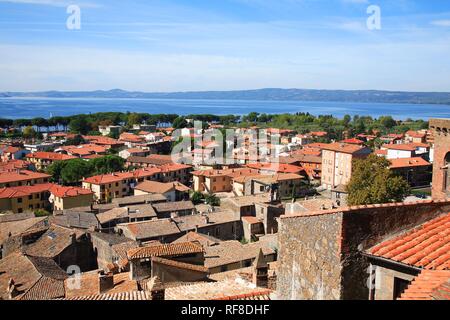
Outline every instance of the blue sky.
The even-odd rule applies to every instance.
[[[423,91],[450,91],[450,1],[446,0],[164,0],[83,0],[77,1],[55,0],[0,0],[0,91],[77,90],[90,90],[120,88],[128,90],[155,91],[218,90],[249,89],[268,87],[334,89],[373,89]],[[75,3],[81,7],[81,30],[68,30],[66,7]],[[381,30],[369,30],[366,25],[368,15],[366,11],[369,5],[378,5],[381,9]]]

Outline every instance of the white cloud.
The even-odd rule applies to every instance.
[[[434,20],[436,21],[432,21],[431,24],[436,26],[445,27],[450,27],[450,20]]]
[[[73,1],[61,0],[0,0],[0,2],[12,3],[19,4],[24,4],[41,5],[50,6],[63,7],[67,7],[68,5],[75,4],[75,2]],[[81,7],[88,7],[93,8],[100,7],[100,5],[95,3],[91,3],[77,2],[76,4],[80,6]]]

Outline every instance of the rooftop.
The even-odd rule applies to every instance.
[[[34,153],[26,154],[26,158],[38,159],[45,160],[62,161],[67,160],[76,159],[76,157],[68,155],[51,152],[38,152]]]
[[[231,264],[242,261],[251,260],[255,259],[258,256],[261,249],[263,250],[263,254],[266,255],[275,254],[274,249],[270,248],[266,243],[260,242],[255,242],[247,244],[241,244],[239,241],[233,240],[229,241],[223,241],[216,245],[205,247],[205,266],[208,268],[213,268],[225,265]]]
[[[177,243],[157,245],[136,248],[128,251],[127,254],[129,260],[137,259],[141,259],[155,257],[171,257],[185,255],[200,253],[203,253],[203,248],[201,244],[197,242],[185,242],[183,243]]]
[[[13,183],[11,182],[27,181],[41,179],[49,179],[51,176],[47,174],[35,172],[27,170],[14,170],[10,171],[5,171],[1,172],[0,177],[0,184]]]
[[[166,300],[261,300],[269,300],[271,292],[270,290],[256,287],[251,283],[241,280],[224,280],[226,281],[212,282],[205,282],[189,285],[183,285],[175,287],[167,288],[165,292]]]
[[[429,270],[423,270],[413,281],[411,284],[400,297],[399,300],[433,300],[440,299],[436,297],[443,295],[445,292],[446,300],[450,300],[450,271],[448,270],[443,271]]]
[[[53,185],[49,183],[44,183],[46,184],[38,184],[31,186],[23,186],[3,188],[0,188],[0,199],[15,198],[19,198],[29,196],[33,194],[40,193],[48,191],[53,187]]]
[[[450,213],[448,213],[425,223],[418,227],[394,238],[383,242],[367,251],[370,255],[394,261],[421,269],[432,270],[450,270]]]
[[[61,198],[67,198],[80,196],[85,195],[91,195],[94,193],[93,192],[87,189],[76,187],[69,187],[57,185],[52,185],[52,187],[48,190],[55,196]]]
[[[324,146],[323,149],[326,150],[338,152],[342,153],[353,154],[358,153],[364,150],[368,150],[368,149],[362,146],[353,144],[344,143],[340,143],[336,142],[337,143],[331,143]]]
[[[406,158],[392,159],[390,160],[391,164],[390,168],[392,169],[403,168],[429,166],[433,165],[421,157],[414,157],[412,158]]]
[[[180,230],[176,224],[170,219],[160,219],[156,220],[140,222],[120,224],[116,227],[122,229],[126,228],[136,240],[140,240],[144,239],[155,238],[172,235],[179,234]]]

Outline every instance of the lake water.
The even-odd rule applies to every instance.
[[[337,117],[341,117],[347,114],[352,115],[369,115],[373,117],[378,117],[384,115],[391,115],[395,118],[401,120],[408,118],[416,119],[443,118],[450,118],[450,105],[394,104],[378,103],[327,102],[277,101],[217,100],[145,99],[94,99],[90,98],[82,99],[52,98],[0,98],[0,117],[13,119],[24,118],[59,116],[65,116],[83,113],[90,113],[112,111],[129,112],[138,112],[154,114],[166,113],[183,115],[192,114],[209,114],[224,115],[229,114],[240,115],[247,114],[252,111],[271,114],[284,113],[309,112],[314,115],[322,115],[331,114]]]

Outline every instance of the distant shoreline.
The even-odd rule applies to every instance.
[[[186,100],[239,101],[251,101],[306,102],[325,102],[368,103],[414,104],[450,105],[450,92],[417,92],[395,91],[363,90],[324,90],[302,89],[278,89],[273,89],[240,90],[236,91],[202,91],[180,92],[169,92],[165,93],[128,91],[117,89],[105,91],[104,90],[88,91],[52,91],[30,92],[0,92],[0,98],[19,99],[132,99]]]

